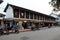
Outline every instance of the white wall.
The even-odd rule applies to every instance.
[[[13,18],[13,8],[10,6],[8,6],[8,9],[7,9],[5,18]]]

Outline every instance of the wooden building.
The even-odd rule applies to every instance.
[[[4,11],[5,12],[7,13],[6,17],[10,16],[11,14],[11,17],[8,17],[11,18],[17,23],[20,22],[24,23],[25,21],[26,23],[31,25],[33,23],[36,25],[40,26],[40,25],[44,26],[48,26],[50,23],[51,27],[53,25],[55,25],[56,21],[55,23],[55,18],[45,14],[41,13],[31,10],[21,7],[10,4],[7,4],[7,5]],[[9,14],[10,14],[10,15],[9,15]],[[7,18],[7,19],[8,19],[8,18]]]

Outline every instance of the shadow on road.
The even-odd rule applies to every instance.
[[[28,40],[30,38],[25,36],[20,38],[22,39],[20,40]]]

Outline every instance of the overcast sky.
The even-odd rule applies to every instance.
[[[1,4],[0,5],[0,10],[4,10],[4,9],[7,4],[8,3],[22,7],[32,10],[43,13],[49,15],[52,11],[53,8],[49,5],[49,1],[52,1],[50,0],[3,0],[5,1]]]

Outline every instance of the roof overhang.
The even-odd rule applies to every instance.
[[[24,9],[35,13],[38,13],[45,16],[55,19],[55,18],[49,15],[44,14],[36,11],[25,8],[18,6],[11,4],[8,3],[4,11],[5,13],[9,5],[13,7],[16,7]]]

